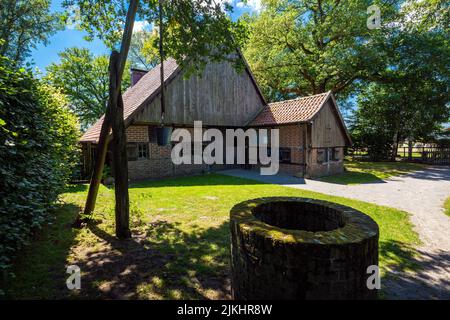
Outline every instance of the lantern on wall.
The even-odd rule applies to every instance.
[[[156,134],[156,138],[158,146],[165,146],[169,144],[170,142],[170,138],[172,130],[172,129],[173,128],[162,125],[160,126],[155,128]]]

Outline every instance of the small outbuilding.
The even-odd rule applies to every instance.
[[[335,174],[343,172],[344,148],[350,146],[352,142],[332,92],[328,92],[305,97],[267,104],[259,114],[249,123],[250,127],[279,129],[280,161],[280,172],[286,172],[301,177],[317,177]]]

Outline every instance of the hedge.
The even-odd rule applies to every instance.
[[[34,77],[29,70],[15,68],[7,58],[0,56],[0,274],[5,274],[17,253],[30,239],[34,231],[44,225],[51,217],[52,210],[69,177],[78,159],[77,141],[79,134],[77,118],[69,109],[64,95]]]

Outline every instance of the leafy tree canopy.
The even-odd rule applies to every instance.
[[[384,154],[384,160],[388,157],[395,159],[398,143],[407,139],[415,141],[429,141],[432,135],[440,131],[442,123],[449,122],[450,112],[450,96],[449,92],[450,74],[448,68],[450,61],[449,35],[440,28],[424,30],[416,25],[410,28],[405,24],[405,28],[387,38],[383,49],[387,54],[387,67],[380,72],[380,81],[368,83],[364,83],[358,96],[358,108],[356,112],[352,131],[355,141],[366,147],[372,148],[380,143],[387,146],[388,155]],[[381,152],[373,151],[373,157]]]
[[[132,67],[138,69],[149,70],[157,65],[160,61],[159,53],[157,49],[157,45],[158,37],[157,33],[153,31],[145,29],[137,32],[134,32],[131,40],[130,49],[129,53],[128,58]]]
[[[8,57],[17,65],[21,65],[30,54],[31,49],[36,48],[37,45],[41,43],[47,44],[49,36],[64,27],[64,18],[61,14],[55,13],[50,13],[50,0],[2,0],[0,7],[0,39],[4,40],[0,45],[0,55]]]
[[[99,56],[95,56],[86,48],[69,48],[59,54],[60,58],[60,63],[53,63],[47,67],[47,74],[45,78],[50,84],[61,89],[63,93],[67,95],[70,103],[70,107],[79,117],[82,128],[85,129],[91,125],[105,112],[108,95],[109,76],[108,72],[109,58],[105,55]],[[124,77],[122,83],[124,89],[128,88],[130,84],[130,72],[124,72]],[[127,70],[130,70],[128,64]]]
[[[190,73],[202,70],[208,61],[230,60],[237,67],[243,68],[241,61],[232,56],[240,42],[245,38],[246,31],[242,22],[234,22],[225,14],[232,9],[226,2],[210,0],[173,0],[169,1],[163,0],[164,48],[165,56],[171,56]],[[110,48],[117,48],[124,27],[124,23],[128,1],[122,0],[65,0],[63,5],[67,8],[77,8],[78,27],[87,31],[89,39],[96,37],[102,39]],[[139,18],[147,21],[155,26],[159,24],[158,0],[140,1],[138,13]],[[157,41],[151,41],[151,46],[156,49]]]
[[[355,0],[344,1],[328,0],[271,0],[264,2],[265,6],[260,14],[244,18],[250,28],[250,35],[244,51],[266,95],[275,100],[319,93],[331,90],[335,93],[349,93],[354,89],[358,79],[366,79],[375,77],[377,72],[384,64],[384,57],[377,47],[386,32],[386,25],[396,17],[396,7],[400,1],[393,0],[387,1]],[[382,27],[378,29],[368,29],[367,24],[368,17],[367,8],[373,4],[378,5],[382,13]]]

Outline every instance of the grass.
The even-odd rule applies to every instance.
[[[419,242],[417,234],[413,232],[407,213],[394,209],[353,200],[216,174],[178,178],[155,181],[147,181],[134,184],[130,187],[131,210],[131,225],[134,239],[123,241],[114,239],[114,191],[101,186],[94,216],[99,222],[80,229],[73,229],[70,225],[86,198],[87,185],[71,186],[62,197],[63,202],[56,211],[56,222],[45,229],[32,245],[26,249],[16,263],[14,270],[16,277],[7,284],[7,296],[11,298],[91,298],[188,299],[207,299],[229,298],[229,211],[234,204],[248,199],[266,196],[300,196],[332,201],[353,207],[371,216],[380,225],[380,264],[383,276],[392,269],[408,270],[415,267],[411,262],[415,254],[412,248]],[[76,264],[82,269],[81,291],[68,291],[64,281],[68,277],[65,267],[70,264]]]
[[[450,197],[449,197],[445,200],[444,205],[444,210],[446,211],[444,211],[446,215],[450,217]]]
[[[416,171],[424,168],[424,165],[415,163],[395,162],[376,162],[358,161],[352,160],[354,161],[345,161],[345,167],[346,171],[344,173],[336,175],[324,177],[320,179],[322,181],[339,184],[347,185],[352,184],[375,183],[381,183],[386,179]]]

